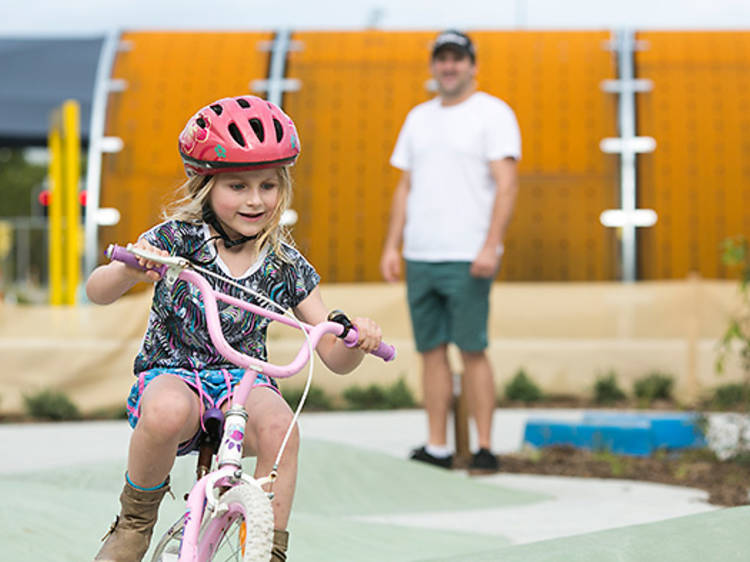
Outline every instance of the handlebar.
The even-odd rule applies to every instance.
[[[274,365],[239,352],[229,345],[222,332],[218,313],[217,300],[219,300],[292,327],[303,330],[308,333],[313,347],[317,347],[320,340],[325,334],[330,333],[340,337],[345,328],[341,323],[327,321],[314,325],[295,321],[283,315],[228,295],[213,289],[205,278],[192,269],[193,265],[185,258],[173,256],[161,256],[144,251],[130,244],[126,247],[111,244],[104,253],[109,259],[122,262],[128,266],[143,270],[155,271],[163,277],[168,276],[191,283],[198,288],[205,307],[206,319],[210,338],[220,353],[234,364],[244,368],[256,368],[273,377],[282,378],[292,376],[301,370],[310,358],[308,345],[303,345],[294,360],[286,366]],[[396,348],[382,341],[380,346],[370,353],[386,361],[394,360],[396,353]],[[353,327],[342,339],[349,348],[355,346],[358,340],[358,331]],[[162,265],[148,269],[139,263],[139,257]]]

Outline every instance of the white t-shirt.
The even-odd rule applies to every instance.
[[[395,167],[410,172],[411,183],[408,197],[403,254],[406,259],[418,261],[473,261],[485,242],[490,223],[496,187],[490,172],[489,162],[509,157],[520,159],[521,153],[520,131],[513,110],[504,102],[483,92],[476,92],[461,104],[443,107],[439,97],[418,105],[410,111],[400,132],[390,163]]]

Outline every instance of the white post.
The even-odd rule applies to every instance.
[[[118,148],[122,148],[121,141],[119,146],[110,139],[104,136],[107,101],[111,89],[110,78],[115,57],[119,47],[120,35],[118,31],[111,31],[106,37],[102,45],[96,72],[89,130],[89,141],[86,178],[86,208],[85,231],[84,268],[84,280],[98,264],[98,216],[100,197],[101,175],[101,157],[103,152],[116,152]]]

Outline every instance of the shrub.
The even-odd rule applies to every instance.
[[[117,420],[128,419],[128,413],[127,408],[124,404],[122,405],[101,407],[91,413],[87,417],[92,419]]]
[[[324,411],[333,409],[332,402],[329,396],[321,389],[317,387],[311,386],[305,401],[304,409]],[[282,395],[293,410],[297,409],[305,387],[296,387],[282,390]]]
[[[387,390],[388,402],[390,406],[390,409],[403,409],[414,408],[417,404],[411,391],[403,377],[402,377],[388,387]]]
[[[724,372],[725,363],[729,356],[738,353],[742,368],[745,374],[746,380],[750,380],[750,242],[745,236],[737,236],[725,239],[722,243],[722,263],[738,274],[741,305],[740,310],[730,318],[729,324],[720,340],[715,367],[718,373]]]
[[[410,390],[402,377],[399,380],[389,386],[383,387],[379,385],[373,384],[366,387],[354,386],[348,388],[341,394],[351,410],[369,410],[376,409],[380,410],[389,409],[410,408],[414,407],[416,403]]]
[[[607,372],[609,373],[597,377],[594,386],[594,401],[598,404],[610,404],[625,399],[626,395],[622,389],[618,386],[616,374],[612,371]]]
[[[524,369],[520,369],[509,383],[505,387],[505,398],[511,401],[534,402],[542,399],[542,393],[540,389],[526,373]]]
[[[28,395],[24,395],[23,399],[27,411],[30,416],[40,419],[46,419],[58,421],[78,419],[80,416],[78,409],[72,401],[63,392],[50,389],[45,389],[34,394]]]
[[[348,404],[348,408],[352,410],[386,409],[385,403],[386,399],[384,390],[378,385],[372,384],[366,387],[354,386],[345,389],[342,395],[345,400]]]
[[[650,403],[655,400],[670,400],[673,386],[673,377],[664,373],[655,372],[644,377],[636,381],[634,385],[634,393],[637,398],[643,402]]]
[[[623,456],[611,452],[605,449],[594,451],[593,455],[594,459],[600,462],[605,463],[608,465],[610,472],[613,477],[619,477],[623,476],[627,473],[630,463],[628,459]]]
[[[725,385],[721,391],[717,390],[714,398],[716,402],[726,401],[733,405],[743,404],[747,408],[750,404],[748,393],[750,382],[750,241],[744,235],[725,239],[722,243],[722,263],[738,275],[741,304],[739,311],[733,314],[725,331],[720,340],[715,367],[718,373],[723,373],[728,357],[738,355],[741,367],[744,372],[744,385]],[[721,459],[731,458],[738,459],[738,462],[750,464],[750,424],[746,416],[732,416],[725,431],[714,431],[714,437],[718,436],[718,440],[721,444]],[[710,444],[712,436],[710,432],[708,436]]]
[[[711,401],[712,405],[718,409],[729,409],[738,406],[745,406],[750,405],[750,386],[746,383],[728,383],[715,388],[713,397]]]

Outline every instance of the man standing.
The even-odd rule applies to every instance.
[[[390,163],[403,171],[394,193],[389,227],[381,260],[381,273],[387,282],[397,281],[401,273],[401,241],[406,265],[407,294],[416,346],[421,357],[424,403],[428,420],[428,443],[412,452],[410,458],[449,469],[454,456],[447,444],[447,422],[452,400],[452,377],[446,346],[452,342],[459,348],[464,370],[463,382],[470,412],[476,425],[479,449],[473,456],[470,469],[498,470],[498,460],[490,451],[495,392],[492,370],[486,353],[489,293],[501,260],[504,239],[518,191],[517,162],[521,155],[520,134],[514,113],[506,103],[476,89],[476,52],[469,36],[451,29],[440,34],[433,45],[430,68],[438,89],[438,97],[414,107],[404,121]]]

